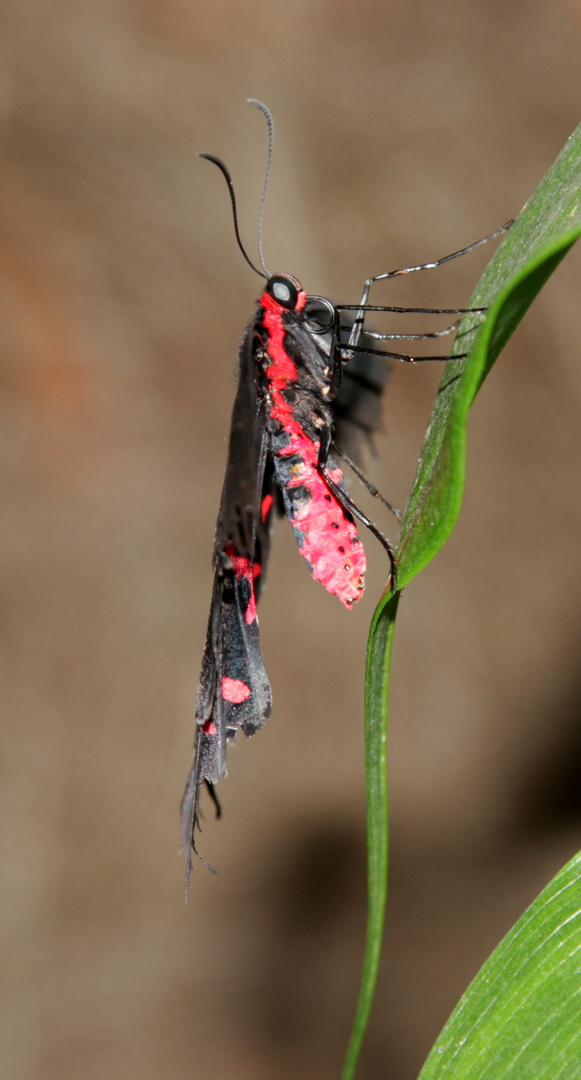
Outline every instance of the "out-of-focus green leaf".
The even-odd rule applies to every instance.
[[[549,884],[504,939],[473,981],[437,1040],[420,1074],[420,1080],[570,1080],[581,1077],[581,855],[577,855]]]

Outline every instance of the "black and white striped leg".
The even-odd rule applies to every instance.
[[[339,447],[334,441],[332,445],[334,451],[348,466],[372,495],[382,501],[387,508],[393,513],[397,520],[401,522],[402,516],[400,510],[394,507],[372,483],[368,479],[357,466]]]
[[[485,237],[461,249],[434,261],[414,266],[401,268],[370,277],[365,281],[360,303],[357,308],[341,308],[345,310],[357,310],[357,315],[354,321],[350,337],[349,345],[356,346],[363,330],[363,325],[365,317],[365,310],[382,310],[382,309],[370,307],[368,302],[371,286],[376,282],[423,270],[434,269],[454,259],[464,255],[506,232],[514,222],[511,220]]]

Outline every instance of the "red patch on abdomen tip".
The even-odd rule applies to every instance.
[[[240,680],[222,677],[222,696],[224,700],[233,703],[240,703],[250,698],[251,690],[245,683]]]

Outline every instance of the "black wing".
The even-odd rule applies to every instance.
[[[227,773],[226,748],[240,728],[246,736],[254,734],[265,722],[271,710],[271,692],[260,649],[256,608],[268,555],[270,526],[272,518],[274,479],[268,452],[264,401],[257,389],[255,352],[260,343],[254,318],[247,331],[239,354],[239,383],[233,410],[226,472],[215,534],[213,557],[215,573],[208,629],[196,704],[197,732],[193,764],[182,803],[182,848],[186,854],[195,849],[195,831],[199,824],[197,806],[199,791],[204,782],[211,786]]]
[[[227,466],[216,527],[214,547],[214,566],[229,542],[233,542],[238,553],[250,557],[254,554],[260,506],[260,500],[266,455],[266,434],[264,418],[264,403],[256,388],[256,349],[262,345],[257,332],[255,317],[247,329],[239,354],[239,383],[232,415]]]

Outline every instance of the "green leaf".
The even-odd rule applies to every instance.
[[[573,135],[501,244],[480,281],[468,307],[487,307],[486,318],[471,313],[464,318],[453,351],[466,354],[447,363],[429,424],[416,475],[398,538],[398,588],[402,588],[430,561],[448,537],[459,514],[465,475],[467,417],[472,403],[488,372],[532,301],[581,232],[581,125]],[[370,630],[366,684],[366,774],[368,809],[369,906],[364,971],[356,1017],[342,1080],[352,1080],[371,1007],[378,971],[387,887],[388,811],[385,773],[389,667],[398,597],[387,590],[377,607]],[[572,1033],[564,1026],[560,1044],[563,1056]],[[527,1038],[523,1018],[522,1043]]]
[[[499,354],[535,297],[568,250],[581,234],[581,125],[574,133],[494,255],[467,306],[488,308],[486,319],[476,315],[464,316],[452,353],[467,353],[466,358],[452,360],[447,364],[434,407],[398,539],[398,587],[403,587],[431,560],[450,534],[459,514],[465,476],[467,416],[475,396]]]
[[[444,1077],[456,1080],[572,1080],[581,1076],[581,854],[578,854],[549,884],[504,939],[478,974],[444,1028],[421,1071],[420,1080],[439,1080]]]

